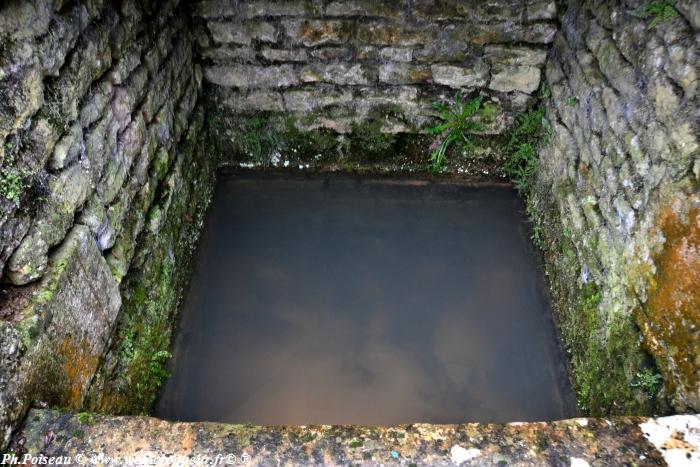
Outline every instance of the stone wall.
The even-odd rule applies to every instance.
[[[227,158],[239,142],[258,129],[244,126],[239,136],[236,121],[243,114],[275,113],[286,115],[299,130],[328,130],[334,133],[367,133],[367,124],[380,133],[416,133],[435,123],[434,101],[453,102],[458,92],[470,97],[482,95],[482,108],[488,109],[482,134],[499,135],[512,125],[514,117],[533,105],[548,47],[557,29],[555,1],[534,0],[463,1],[459,0],[289,0],[281,2],[209,0],[194,3],[196,49],[203,63],[210,108],[217,111],[213,118],[224,122],[220,139],[233,140],[233,149],[225,148]],[[312,154],[336,152],[324,147]]]
[[[175,308],[182,274],[197,227],[197,210],[202,211],[209,193],[206,184],[209,164],[197,142],[203,118],[202,109],[194,110],[201,88],[201,69],[193,63],[191,27],[177,2],[15,0],[0,4],[0,268],[3,281],[0,308],[0,442],[2,446],[32,400],[80,410],[91,386],[108,384],[103,379],[92,383],[107,348],[118,346],[123,333],[113,334],[135,315],[144,315],[146,306],[167,315]],[[168,294],[155,287],[138,307],[133,303],[135,280],[149,286],[168,269]],[[143,323],[140,333],[132,332],[130,346],[140,352],[147,341],[153,354],[167,350],[168,343],[157,345],[143,337],[151,328]],[[116,360],[127,372],[141,361],[125,350]]]
[[[552,139],[542,148],[527,207],[541,233],[556,313],[569,356],[581,408],[593,414],[700,410],[700,194],[698,64],[700,9],[695,1],[571,0],[562,6],[547,0],[258,1],[210,0],[197,2],[13,0],[0,5],[0,417],[3,445],[32,402],[115,413],[147,413],[165,370],[172,322],[211,189],[218,153],[239,150],[269,150],[267,164],[307,167],[330,154],[343,159],[347,145],[377,157],[397,153],[396,170],[424,169],[435,136],[418,136],[425,145],[396,152],[396,135],[419,134],[435,122],[434,101],[453,102],[457,94],[482,98],[481,137],[490,138],[494,165],[468,165],[459,173],[500,169],[516,116],[539,103],[537,89],[543,90]],[[265,129],[270,121],[283,124],[282,133]],[[312,155],[311,159],[293,159],[298,148]],[[452,154],[469,162],[474,154]]]
[[[700,97],[698,75],[700,44],[700,4],[692,1],[656,2],[667,6],[661,11],[649,9],[651,2],[571,0],[561,17],[562,31],[556,36],[546,69],[546,78],[552,91],[546,109],[553,126],[553,142],[541,151],[533,200],[548,235],[545,249],[564,342],[572,359],[573,375],[581,407],[594,414],[665,411],[667,402],[677,411],[700,410],[700,153],[698,144]]]

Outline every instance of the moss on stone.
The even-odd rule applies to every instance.
[[[655,396],[650,398],[646,388],[639,386],[637,374],[647,371],[654,372],[653,362],[641,346],[639,331],[632,316],[628,313],[620,313],[604,295],[610,290],[602,287],[590,275],[581,273],[586,258],[595,257],[588,249],[599,242],[583,242],[561,218],[555,203],[564,202],[572,188],[561,185],[554,191],[558,201],[537,182],[529,193],[537,199],[540,207],[540,224],[542,228],[546,271],[550,285],[554,317],[560,332],[563,346],[570,359],[570,377],[577,396],[578,407],[582,414],[590,416],[603,416],[625,414],[644,414],[657,413],[663,410],[663,403]]]
[[[178,149],[177,158],[170,167],[157,196],[159,203],[151,208],[150,212],[158,211],[157,219],[150,215],[148,228],[143,231],[138,240],[139,247],[129,272],[121,285],[123,302],[117,328],[115,342],[93,386],[92,394],[86,405],[89,409],[117,413],[149,413],[159,386],[167,375],[166,364],[168,359],[173,325],[182,291],[189,276],[189,266],[213,187],[214,160],[208,157],[204,134],[197,135],[202,125],[203,113],[200,109],[191,123],[190,133]]]
[[[645,338],[644,345],[656,359],[663,374],[667,393],[675,394],[674,406],[681,410],[700,405],[699,373],[700,363],[700,208],[693,207],[686,214],[671,205],[661,209],[657,221],[665,239],[663,248],[655,257],[656,273],[652,279],[647,303],[639,309],[636,317]]]
[[[390,158],[394,156],[393,152],[396,141],[395,135],[382,133],[382,122],[377,119],[373,119],[360,123],[356,123],[352,125],[352,130],[350,136],[350,149],[352,153],[356,158],[373,160]]]

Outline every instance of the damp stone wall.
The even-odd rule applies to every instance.
[[[209,162],[199,141],[204,115],[197,103],[201,88],[202,70],[193,62],[191,24],[178,1],[87,1],[11,0],[0,3],[0,349],[0,445],[4,446],[31,403],[78,410],[94,405],[115,412],[122,408],[121,398],[140,392],[142,399],[152,398],[160,366],[167,358],[169,324],[187,268],[187,260],[208,195]]]
[[[476,133],[491,141],[511,127],[516,116],[535,104],[549,45],[557,30],[555,1],[369,0],[320,1],[316,0],[254,1],[207,0],[194,3],[196,50],[204,70],[205,93],[223,155],[248,163],[280,165],[296,159],[305,149],[312,153],[312,163],[346,154],[359,158],[376,153],[402,152],[391,144],[396,140],[381,134],[418,134],[436,123],[435,102],[453,103],[462,95],[465,101],[481,96],[480,122],[484,128]],[[484,149],[453,158],[484,155],[498,158],[498,151]],[[432,138],[420,147],[419,162],[424,165]],[[280,121],[275,132],[267,132],[267,124],[276,117]],[[297,131],[314,134],[311,141],[298,137]],[[327,134],[348,136],[330,141]]]
[[[425,172],[437,138],[426,130],[438,121],[434,103],[480,102],[472,121],[483,126],[469,134],[474,147],[449,152],[444,172],[503,178],[509,140],[525,111],[544,105],[548,123],[526,199],[536,241],[542,245],[556,319],[568,354],[582,412],[594,415],[700,411],[700,192],[698,65],[700,6],[695,1],[597,0],[468,0],[296,0],[264,1],[11,0],[0,3],[0,437],[4,447],[31,405],[122,414],[148,413],[165,371],[173,320],[219,164],[253,167]]]
[[[700,145],[700,84],[698,80],[700,57],[700,3],[691,1],[659,2],[665,9],[650,9],[651,2],[570,0],[560,14],[561,30],[554,39],[545,74],[552,95],[545,104],[552,127],[552,143],[542,147],[531,204],[547,237],[544,248],[563,340],[572,362],[572,375],[582,409],[593,414],[683,412],[700,410]]]

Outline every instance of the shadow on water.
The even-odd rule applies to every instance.
[[[175,338],[172,377],[166,381],[156,408],[156,415],[167,419],[266,424],[389,424],[419,422],[446,423],[473,421],[505,422],[557,419],[575,415],[574,404],[536,256],[529,242],[520,200],[510,187],[410,183],[337,177],[301,179],[222,175],[211,205]]]

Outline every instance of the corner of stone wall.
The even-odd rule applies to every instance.
[[[134,317],[160,321],[157,339],[167,339],[188,259],[212,185],[212,168],[200,138],[204,111],[196,105],[201,91],[202,71],[193,61],[191,28],[180,2],[54,2],[43,0],[32,2],[5,2],[0,5],[0,258],[3,282],[0,297],[0,445],[4,446],[30,404],[41,402],[78,411],[93,400],[101,401],[96,388],[111,388],[112,379],[133,377],[132,364],[115,366],[126,375],[104,370],[114,360],[108,350],[132,346],[115,360],[122,363],[126,357],[142,363],[132,352],[144,352],[154,327],[142,326]],[[151,350],[160,366],[167,358],[167,349],[154,344]],[[136,300],[139,285],[147,285],[148,303]],[[130,397],[142,397],[136,389],[141,380],[129,380]],[[126,321],[140,328],[130,334],[123,331]]]
[[[118,414],[149,414],[163,377],[167,377],[166,363],[170,356],[169,352],[174,321],[182,294],[189,278],[192,257],[204,222],[204,218],[214,185],[216,162],[211,156],[204,121],[204,110],[200,105],[195,111],[184,141],[177,149],[173,163],[165,174],[158,193],[146,216],[146,225],[136,242],[138,246],[133,260],[121,286],[123,304],[112,343],[94,380],[85,406],[90,410]]]
[[[437,123],[433,102],[454,103],[459,94],[466,99],[482,98],[483,118],[478,119],[485,129],[470,136],[476,144],[472,150],[453,150],[444,171],[480,176],[503,176],[502,138],[517,116],[535,103],[548,46],[557,30],[555,1],[528,1],[516,6],[508,1],[487,3],[450,1],[366,1],[344,0],[325,2],[298,0],[286,2],[242,3],[213,0],[192,3],[197,53],[202,64],[214,136],[221,150],[223,163],[247,167],[268,166],[377,171],[425,171],[437,136],[425,135],[426,128]]]
[[[660,22],[645,12],[643,1],[631,5],[613,0],[604,4],[583,0],[571,2],[561,16],[562,30],[555,38],[545,73],[552,93],[546,109],[553,126],[553,143],[541,151],[534,198],[544,216],[546,262],[562,337],[571,361],[572,376],[581,408],[593,415],[654,413],[700,409],[699,357],[700,353],[700,282],[698,225],[698,182],[700,175],[700,153],[698,143],[698,28],[696,23],[700,5],[677,1],[675,14]]]

